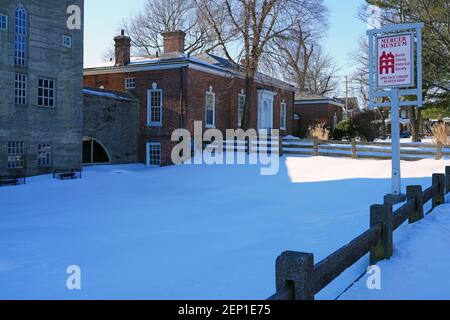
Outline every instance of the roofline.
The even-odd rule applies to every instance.
[[[170,70],[184,68],[186,68],[225,77],[237,77],[244,79],[245,77],[241,72],[229,70],[199,62],[184,58],[179,59],[171,59],[167,62],[148,63],[136,64],[137,65],[131,64],[124,66],[98,67],[92,68],[85,68],[83,71],[83,75],[90,75],[111,74],[122,73],[143,72],[147,71]],[[296,90],[294,86],[272,77],[265,75],[271,79],[267,81],[257,76],[255,77],[255,81],[260,84],[269,84],[286,90],[295,92]]]
[[[337,102],[331,99],[318,99],[316,100],[295,100],[295,105],[302,105],[321,104],[329,104],[340,107],[345,108],[345,105]]]

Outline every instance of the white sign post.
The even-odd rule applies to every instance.
[[[369,30],[367,33],[369,37],[369,86],[370,108],[391,107],[392,172],[392,195],[401,196],[400,138],[400,107],[411,106],[423,107],[422,88],[422,32],[423,24],[396,24],[380,29]],[[416,99],[404,99],[412,96]],[[391,102],[385,102],[388,98]],[[417,76],[414,75],[417,69]]]

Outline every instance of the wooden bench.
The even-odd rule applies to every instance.
[[[26,182],[26,178],[23,176],[13,176],[9,175],[11,176],[0,176],[0,186],[14,186],[27,183]]]
[[[53,174],[53,178],[58,178],[61,180],[71,179],[72,180],[79,178],[81,178],[81,169],[56,169]]]

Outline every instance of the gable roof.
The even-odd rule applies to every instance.
[[[116,91],[102,89],[85,87],[81,92],[85,95],[90,95],[107,98],[116,100],[132,102],[136,102],[138,101],[135,97],[130,94]]]
[[[84,70],[84,75],[91,75],[109,73],[136,72],[155,70],[165,70],[186,67],[227,77],[237,77],[244,78],[244,74],[236,68],[236,67],[230,60],[208,53],[203,53],[192,56],[181,53],[165,53],[161,55],[135,56],[130,58],[130,63],[125,66],[115,66],[114,60],[86,67]],[[291,91],[295,91],[295,87],[288,83],[262,73],[257,73],[255,77],[255,81],[261,84],[268,84]]]

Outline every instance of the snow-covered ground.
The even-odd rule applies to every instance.
[[[447,274],[450,269],[450,205],[446,204],[437,208],[423,220],[413,225],[406,225],[394,234],[394,256],[388,261],[383,261],[378,264],[381,271],[381,290],[369,290],[367,286],[368,274],[354,285],[340,298],[352,300],[359,299],[382,300],[429,300],[433,299],[440,300],[450,300],[450,281]]]
[[[369,206],[382,201],[383,195],[390,191],[390,161],[358,160],[318,157],[283,158],[279,174],[275,176],[261,176],[259,166],[178,166],[154,169],[139,165],[89,167],[83,174],[83,179],[63,182],[44,176],[31,178],[25,186],[0,188],[0,299],[90,299],[99,298],[122,299],[264,299],[274,293],[275,258],[285,250],[313,252],[317,262],[367,229],[369,222]],[[450,161],[423,160],[416,162],[403,162],[404,184],[421,184],[427,188],[431,183],[431,173],[443,171]],[[334,299],[367,268],[367,259],[363,259],[318,295],[318,299]],[[66,290],[66,268],[71,265],[80,265],[82,273],[82,291]]]

